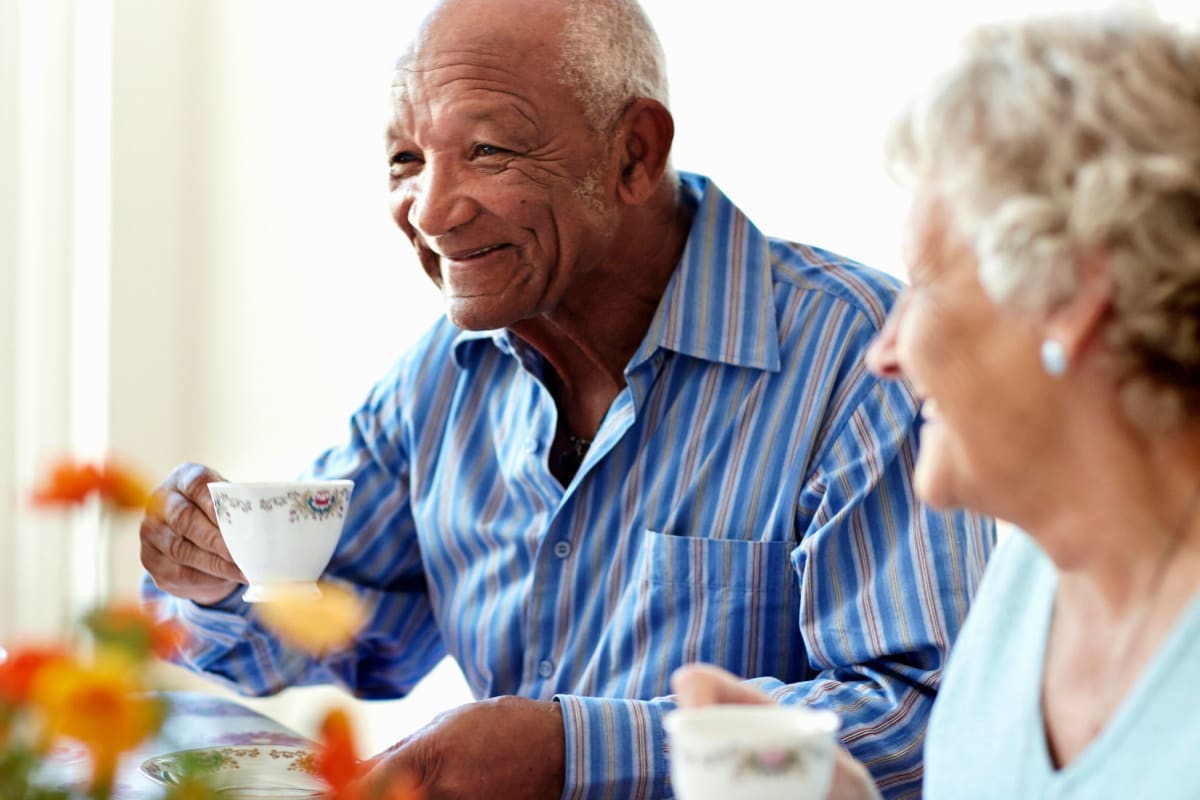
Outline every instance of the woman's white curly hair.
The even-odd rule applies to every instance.
[[[951,211],[956,229],[976,249],[982,285],[996,303],[1037,313],[1048,311],[1076,291],[1076,262],[1089,254],[1104,254],[1115,290],[1106,341],[1123,366],[1125,407],[1132,421],[1157,429],[1200,420],[1200,38],[1148,15],[1126,13],[1046,18],[981,28],[967,39],[960,59],[899,120],[889,141],[889,162],[902,181],[934,181]]]

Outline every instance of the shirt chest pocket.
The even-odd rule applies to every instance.
[[[661,637],[660,645],[671,652],[678,664],[696,661],[717,664],[744,676],[785,674],[791,672],[799,638],[797,623],[798,592],[788,543],[716,539],[670,535],[647,530],[643,556],[639,603],[642,617],[651,636]]]

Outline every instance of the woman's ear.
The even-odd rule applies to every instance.
[[[673,118],[665,106],[653,99],[642,98],[633,102],[624,112],[619,128],[618,140],[619,172],[617,186],[618,197],[627,204],[640,205],[652,196],[667,166],[674,133]]]
[[[1070,297],[1052,309],[1047,315],[1043,325],[1047,340],[1056,341],[1062,348],[1068,364],[1075,363],[1100,334],[1111,307],[1113,287],[1106,254],[1093,254],[1077,260],[1075,266],[1077,281],[1077,287]]]

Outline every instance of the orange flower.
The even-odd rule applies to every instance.
[[[34,704],[42,711],[45,734],[50,739],[64,737],[76,740],[90,751],[93,762],[93,787],[110,787],[120,756],[135,747],[161,727],[166,709],[160,701],[143,694],[145,689],[138,680],[139,671],[127,659],[101,653],[93,666],[70,661],[55,662],[40,670],[34,680],[31,694]]]
[[[100,468],[97,488],[102,498],[111,505],[119,510],[140,511],[144,509],[150,497],[150,490],[146,481],[137,473],[127,466],[109,458]]]
[[[318,735],[319,745],[313,762],[317,773],[328,785],[327,797],[331,800],[422,800],[423,792],[411,781],[403,778],[393,777],[385,788],[376,787],[373,792],[362,781],[371,763],[359,761],[350,718],[343,709],[333,709],[326,714],[319,727]]]
[[[33,489],[32,500],[35,506],[44,507],[82,504],[91,493],[97,490],[100,480],[100,473],[93,464],[78,462],[64,458],[52,464],[49,470]]]
[[[38,507],[46,507],[80,505],[93,493],[98,494],[104,502],[119,510],[139,510],[145,507],[150,495],[147,484],[131,469],[111,459],[99,466],[92,463],[63,458],[53,463],[36,485],[32,493],[32,503]]]
[[[320,746],[315,759],[316,772],[329,786],[331,800],[348,800],[351,796],[354,782],[361,776],[362,766],[357,757],[352,727],[348,716],[343,709],[334,709],[327,713],[319,726],[319,740]]]
[[[323,583],[321,587],[322,596],[318,598],[304,596],[286,597],[260,604],[258,610],[262,622],[292,646],[318,656],[349,646],[366,620],[367,612],[362,602],[353,591],[335,584]]]
[[[19,706],[28,703],[33,684],[40,672],[52,664],[71,661],[71,654],[65,647],[52,645],[29,646],[9,652],[7,660],[0,662],[0,704]]]
[[[84,623],[101,644],[117,647],[135,659],[144,659],[153,654],[161,658],[168,658],[181,650],[187,642],[188,634],[176,620],[156,621],[152,612],[133,602],[111,604],[93,611],[85,617]]]

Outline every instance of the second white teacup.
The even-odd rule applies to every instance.
[[[839,722],[836,713],[796,706],[729,704],[671,711],[663,718],[669,741],[671,779],[677,800],[726,800],[730,798],[754,798],[758,800],[825,800],[831,784]]]
[[[316,583],[328,564],[340,536],[353,485],[350,480],[257,483],[213,482],[209,486],[222,536],[234,561],[250,581],[242,599],[248,603],[297,596],[321,596]]]

